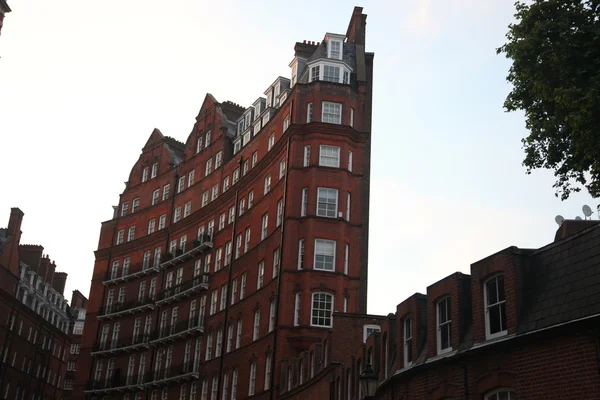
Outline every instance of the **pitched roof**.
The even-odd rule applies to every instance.
[[[600,314],[600,225],[597,220],[590,228],[589,221],[578,221],[587,223],[587,228],[573,235],[549,245],[534,252],[523,271],[524,277],[523,298],[520,322],[517,328],[517,333],[522,333],[572,321],[582,318]]]

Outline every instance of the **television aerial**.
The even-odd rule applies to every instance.
[[[592,210],[588,205],[584,205],[582,208],[583,214],[585,215],[585,219],[586,219],[590,218],[592,214]]]
[[[555,218],[555,222],[560,226],[564,221],[565,220],[563,216],[559,215],[558,214]]]

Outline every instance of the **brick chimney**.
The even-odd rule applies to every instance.
[[[44,255],[41,259],[38,269],[36,271],[38,275],[45,283],[50,284],[52,283],[52,274],[53,276],[55,265],[53,268],[48,255]]]
[[[19,255],[20,261],[28,265],[33,271],[37,271],[39,267],[43,254],[44,247],[40,245],[19,245]]]
[[[353,43],[357,45],[365,45],[366,31],[366,21],[367,15],[362,13],[363,8],[358,6],[354,8],[352,16],[346,34],[348,43]]]
[[[21,226],[24,214],[19,208],[11,208],[8,226],[5,231],[5,240],[0,249],[0,265],[4,266],[13,276],[18,277],[19,275],[19,258],[18,249],[21,236]]]
[[[64,272],[54,272],[52,283],[52,287],[58,292],[62,295],[64,296],[64,291],[68,274]],[[51,264],[55,267],[55,263]]]
[[[295,53],[295,57],[298,57],[307,59],[311,57],[317,48],[318,46],[313,42],[307,42],[306,40],[302,42],[296,42],[294,49]]]
[[[563,239],[567,237],[575,234],[583,230],[600,223],[598,220],[565,220],[558,229],[555,235],[555,242]]]

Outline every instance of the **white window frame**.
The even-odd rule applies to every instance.
[[[188,175],[188,187],[190,187],[194,184],[195,176],[195,170],[191,170]]]
[[[339,168],[340,164],[340,147],[338,146],[324,145],[320,145],[319,160],[319,165],[322,166],[335,168]],[[334,153],[337,152],[337,155],[324,154],[330,151]],[[330,162],[334,160],[337,162]]]
[[[255,310],[254,314],[253,333],[253,341],[255,341],[259,339],[260,335],[260,310]]]
[[[366,343],[367,340],[370,335],[368,331],[372,331],[371,334],[375,331],[377,332],[381,332],[381,326],[379,325],[371,324],[367,324],[363,326],[363,343]]]
[[[157,189],[153,191],[152,201],[152,205],[157,205],[160,200],[160,189]]]
[[[516,398],[515,392],[513,389],[507,388],[498,388],[484,395],[484,400],[499,400],[500,398],[499,394],[507,394],[507,400],[515,400]]]
[[[338,124],[338,125],[342,123],[343,107],[342,103],[322,101],[322,107],[321,122],[325,123]]]
[[[163,186],[162,197],[162,201],[164,201],[168,199],[170,194],[170,184],[167,184]]]
[[[266,239],[268,235],[268,213],[266,213],[262,216],[261,225],[261,241]]]
[[[264,260],[262,260],[258,263],[257,282],[257,290],[262,288],[263,287],[264,279],[264,271],[265,269],[264,264]]]
[[[403,354],[404,368],[410,367],[412,364],[412,349],[413,333],[413,329],[412,318],[410,314],[404,318],[403,323],[403,350],[404,348]]]
[[[329,39],[327,45],[327,50],[328,58],[334,59],[337,60],[342,60],[343,58],[343,41],[339,40],[337,40]],[[339,51],[335,51],[340,54],[334,54],[332,49],[334,43],[338,45],[339,45]],[[334,55],[338,55],[335,58]]]
[[[301,293],[297,292],[295,295],[294,317],[294,326],[298,326],[300,325],[301,311]]]
[[[268,194],[271,189],[271,174],[269,174],[265,177],[264,182],[264,195]]]
[[[307,168],[310,164],[310,145],[306,145],[305,144],[304,149],[303,166]]]
[[[158,169],[159,165],[158,163],[154,163],[152,166],[151,173],[151,179],[155,178],[156,177],[158,173]]]
[[[337,218],[338,212],[339,193],[338,189],[327,187],[318,187],[317,194],[317,203],[316,212],[317,216],[329,218]],[[331,198],[328,195],[335,192],[335,205],[332,216],[330,212],[329,207],[332,203],[330,203]],[[320,200],[322,197],[327,201],[323,202],[324,206],[322,210],[321,204]],[[320,195],[323,193],[323,196]]]
[[[298,270],[302,270],[304,265],[305,242],[305,241],[302,237],[298,243]]]
[[[333,326],[334,299],[333,294],[326,292],[313,292],[311,298],[311,316],[310,325],[312,326],[332,328]],[[329,311],[325,308],[315,308],[315,296],[321,296],[322,294],[331,300],[330,303],[331,305]],[[328,317],[319,315],[321,311],[325,312],[329,312],[329,316],[328,318],[330,322],[329,324],[320,324],[314,322],[314,318],[320,319],[322,318],[326,319]],[[317,312],[317,316],[315,316],[315,311]],[[320,303],[321,301],[319,298],[318,302]]]
[[[284,158],[280,161],[279,168],[279,179],[281,179],[284,177],[286,169],[286,158]]]
[[[274,132],[269,136],[268,143],[268,151],[269,151],[273,148],[275,141],[275,134]]]
[[[313,121],[313,108],[314,110],[313,102],[309,102],[308,104],[307,102],[307,107],[306,122],[309,123]]]
[[[487,288],[488,282],[495,281],[496,283],[496,293],[499,298],[498,285],[498,278],[502,278],[503,286],[505,282],[503,274],[496,274],[485,281],[483,285],[484,299],[484,311],[486,339],[492,339],[503,336],[507,335],[507,330],[505,325],[504,329],[494,333],[491,333],[490,318],[490,314],[489,310],[493,307],[500,307],[501,311],[504,304],[504,319],[506,322],[506,295],[504,296],[505,298],[493,304],[488,304],[489,299],[488,298]],[[502,321],[502,316],[500,313],[500,317]],[[503,290],[505,294],[505,286]]]
[[[316,238],[314,242],[314,251],[313,268],[314,270],[330,272],[335,272],[336,268],[336,259],[337,243],[335,240],[319,238]],[[333,257],[332,264],[332,269],[322,268],[317,268],[317,256]],[[333,255],[325,254],[318,254],[317,249],[319,245],[327,245],[325,244],[331,245],[329,244],[333,243]]]
[[[250,366],[249,387],[248,394],[251,396],[255,394],[256,378],[256,361],[253,361]]]
[[[283,217],[283,199],[279,199],[277,203],[277,212],[276,223],[276,227],[278,227],[281,225]]]
[[[344,274],[348,275],[349,271],[349,244],[345,242],[344,264]]]
[[[185,176],[181,176],[178,181],[177,193],[181,193],[185,188]]]
[[[452,333],[451,296],[445,296],[436,303],[436,334],[437,350],[437,354],[443,354],[452,351]],[[442,330],[447,326],[448,328],[448,340],[449,346],[445,348],[442,348]],[[441,313],[443,308],[445,308],[446,316],[446,320],[442,321],[441,317]]]

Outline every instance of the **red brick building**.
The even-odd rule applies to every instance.
[[[322,42],[295,43],[290,78],[278,77],[247,109],[229,101],[219,103],[210,93],[205,97],[192,131],[184,143],[165,136],[157,129],[152,132],[130,174],[112,219],[102,224],[91,287],[75,389],[78,397],[122,399],[273,399],[294,388],[290,382],[310,345],[325,341],[334,323],[333,312],[362,313],[366,312],[369,187],[373,54],[365,51],[366,15],[356,6],[345,34],[327,33]]]
[[[345,317],[333,315],[337,322],[331,337],[339,336],[333,347],[366,339],[353,349],[316,366],[317,374],[283,398],[352,400],[364,397],[358,381],[369,363],[378,376],[378,387],[374,398],[384,400],[432,399],[512,400],[517,399],[600,399],[600,224],[596,221],[567,220],[558,229],[554,242],[539,249],[522,249],[510,247],[471,265],[471,275],[455,273],[429,286],[426,294],[417,293],[398,305],[395,314],[372,318],[372,334],[366,338],[365,316],[355,316],[356,329],[338,333],[339,321]],[[320,351],[314,344],[310,351]]]
[[[77,323],[71,314],[76,310],[70,307],[63,295],[67,274],[55,271],[56,265],[48,256],[43,254],[44,247],[37,245],[20,245],[23,212],[14,207],[11,211],[8,227],[0,229],[0,399],[65,399],[70,398],[71,389],[68,383],[68,360],[73,360],[78,348],[73,348],[74,340],[71,334],[73,325]],[[85,308],[85,297],[73,295],[72,303],[81,308]]]

